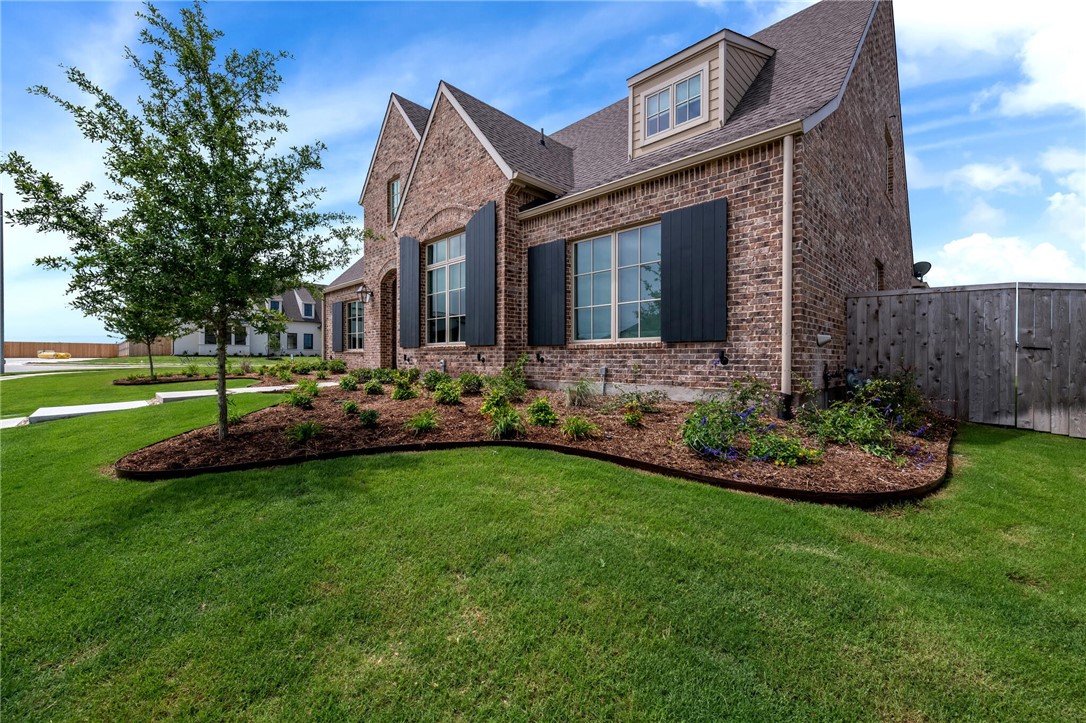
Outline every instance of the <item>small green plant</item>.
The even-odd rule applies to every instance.
[[[367,409],[359,411],[358,416],[360,425],[365,428],[376,428],[378,421],[380,415],[378,411],[373,409]]]
[[[483,402],[480,408],[480,413],[486,417],[492,417],[495,412],[511,407],[511,403],[502,389],[492,387],[487,389],[483,396]]]
[[[376,378],[372,378],[364,384],[363,389],[364,392],[369,395],[380,395],[384,393],[383,384]]]
[[[463,395],[468,396],[475,396],[481,394],[485,381],[484,376],[470,372],[464,372],[459,376],[458,380],[461,386]]]
[[[226,365],[226,374],[229,376],[237,376],[241,374],[241,369],[240,365],[235,364],[231,363]]]
[[[441,421],[435,409],[431,408],[421,410],[404,424],[404,428],[416,436],[433,431],[439,427]]]
[[[356,391],[358,382],[354,376],[350,375],[341,377],[338,383],[339,387],[345,391]]]
[[[187,377],[192,377],[196,376],[201,375],[201,366],[195,363],[190,364],[185,366],[182,370],[182,374]]]
[[[664,392],[658,391],[631,391],[622,393],[601,405],[599,409],[607,414],[622,409],[628,411],[635,408],[645,414],[659,413],[659,404],[667,400],[668,396]]]
[[[686,417],[681,428],[681,437],[684,444],[698,454],[709,459],[734,459],[738,456],[734,444],[739,433],[756,428],[759,418],[760,407],[754,403],[737,411],[741,404],[737,399],[728,396],[723,399],[712,399],[696,403],[693,411]]]
[[[623,423],[629,426],[636,427],[641,427],[643,424],[643,413],[638,406],[632,404],[627,406],[623,414]]]
[[[125,379],[131,381],[135,381],[150,378],[148,374],[142,373],[131,373],[126,376]]]
[[[345,361],[341,359],[331,359],[326,362],[326,367],[328,371],[334,374],[341,374],[347,372],[347,366]]]
[[[558,422],[558,416],[554,411],[547,397],[540,395],[527,407],[529,421],[534,425],[544,427],[554,427]]]
[[[319,396],[320,391],[316,381],[306,379],[299,382],[297,386],[298,390],[314,398]]]
[[[844,402],[836,402],[827,409],[803,418],[803,422],[809,432],[819,437],[823,444],[828,441],[843,445],[853,444],[869,454],[888,459],[894,459],[896,451],[891,430],[885,416],[877,409],[862,403]]]
[[[526,431],[523,415],[511,406],[507,406],[494,412],[490,417],[491,423],[486,431],[491,439],[508,439],[523,435]]]
[[[511,402],[521,401],[527,393],[526,375],[524,369],[529,359],[528,354],[522,354],[515,363],[503,368],[498,375],[487,380],[486,384],[487,390],[498,390]]]
[[[317,369],[314,373],[315,378],[319,380],[325,380],[328,376],[328,372],[322,369]]]
[[[436,370],[429,370],[421,376],[421,385],[428,391],[434,391],[439,383],[452,379],[449,375],[443,372]]]
[[[360,410],[359,404],[353,400],[346,400],[341,403],[341,407],[344,413],[348,415],[358,414]]]
[[[293,390],[285,394],[284,401],[288,406],[306,409],[311,408],[313,403],[313,397],[299,390]]]
[[[390,381],[393,383],[398,383],[413,384],[419,380],[421,376],[421,371],[417,368],[411,368],[407,369],[401,369],[391,370],[390,375]]]
[[[275,376],[281,381],[289,383],[293,381],[294,376],[289,368],[280,368],[275,372]]]
[[[419,395],[412,383],[405,381],[397,381],[390,396],[394,400],[400,401],[414,399]]]
[[[251,360],[243,360],[240,364],[240,368],[243,374],[247,375],[253,373],[253,366]]]
[[[586,379],[582,379],[564,389],[565,395],[566,405],[572,407],[586,407],[590,406],[595,396],[591,384]]]
[[[289,441],[296,444],[301,444],[318,437],[322,430],[321,424],[311,420],[296,423],[288,427],[285,434]]]
[[[462,391],[459,382],[448,378],[437,384],[433,391],[433,398],[438,404],[449,405],[460,404]]]
[[[227,422],[228,426],[233,426],[239,423],[243,416],[237,409],[236,401],[233,396],[227,396],[228,413]]]
[[[395,370],[383,368],[372,369],[371,378],[372,378],[377,380],[383,384],[393,383],[395,379]]]
[[[599,437],[601,433],[600,427],[584,417],[574,415],[566,418],[562,423],[560,430],[563,435],[572,440],[580,440]]]
[[[808,448],[799,439],[767,429],[749,433],[750,447],[747,456],[753,460],[769,462],[779,466],[794,467],[800,464],[807,464],[819,461],[822,456],[822,452],[816,449]]]
[[[373,369],[363,367],[355,369],[348,373],[348,374],[358,382],[364,383],[373,377]]]

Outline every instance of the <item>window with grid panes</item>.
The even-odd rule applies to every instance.
[[[660,334],[660,224],[656,223],[580,242],[574,244],[574,339],[580,341],[658,338]]]
[[[432,344],[464,341],[465,316],[464,301],[465,273],[464,254],[465,234],[461,233],[432,243],[426,247],[426,343]]]
[[[363,304],[360,300],[346,303],[345,313],[346,343],[346,348],[350,350],[359,349],[363,349],[364,345],[363,323],[364,319]]]

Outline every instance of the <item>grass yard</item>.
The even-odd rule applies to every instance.
[[[840,720],[1083,720],[1086,702],[1086,443],[1057,436],[965,425],[957,442],[956,473],[946,488],[925,503],[872,512],[781,502],[630,471],[607,464],[530,450],[484,449],[346,459],[148,484],[104,478],[99,471],[133,448],[212,421],[212,399],[2,431],[3,711],[11,720],[148,718],[384,720],[474,718],[529,719]],[[247,410],[274,400],[262,395],[238,399]]]
[[[69,364],[82,366],[89,365],[127,365],[137,367],[148,367],[148,357],[113,357],[73,361],[65,361],[50,363],[59,366]],[[154,357],[156,373],[160,365],[166,367],[186,366],[193,363],[203,366],[213,366],[217,363],[214,356],[184,356],[168,355]],[[239,364],[244,361],[248,361],[255,366],[275,363],[266,357],[260,356],[227,356],[227,362]],[[289,359],[289,354],[285,354],[281,358]]]
[[[42,407],[132,401],[152,399],[157,392],[190,390],[215,389],[216,380],[204,380],[176,383],[128,386],[114,386],[111,381],[131,374],[126,370],[104,370],[100,371],[85,371],[5,381],[0,383],[0,417],[25,416]],[[228,388],[251,386],[257,381],[249,379],[226,380]]]

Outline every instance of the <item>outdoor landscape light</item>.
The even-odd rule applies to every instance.
[[[830,343],[832,339],[831,335],[822,333],[816,335],[816,342],[818,347],[823,347]]]

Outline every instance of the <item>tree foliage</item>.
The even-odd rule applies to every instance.
[[[287,53],[220,51],[221,31],[209,27],[201,2],[181,9],[176,24],[149,2],[138,15],[146,22],[140,33],[142,55],[127,47],[124,53],[146,88],[133,109],[127,108],[76,68],[66,68],[66,78],[89,102],[81,106],[40,85],[29,92],[51,99],[70,114],[85,138],[104,146],[103,159],[110,187],[103,192],[108,204],[92,202],[93,186],[85,182],[72,194],[17,153],[10,153],[0,165],[0,170],[12,176],[25,206],[9,215],[13,222],[66,234],[72,242],[70,256],[38,259],[39,264],[72,272],[69,290],[78,308],[106,320],[119,332],[143,312],[178,326],[204,327],[214,331],[218,344],[219,437],[228,434],[225,383],[226,343],[230,329],[248,323],[259,332],[279,332],[282,318],[264,309],[263,301],[348,262],[358,243],[370,235],[345,214],[317,209],[324,188],[307,185],[307,176],[321,167],[322,142],[281,149],[278,138],[287,131],[285,110],[272,103],[282,80],[276,69]],[[100,303],[109,295],[116,301],[106,313]]]

